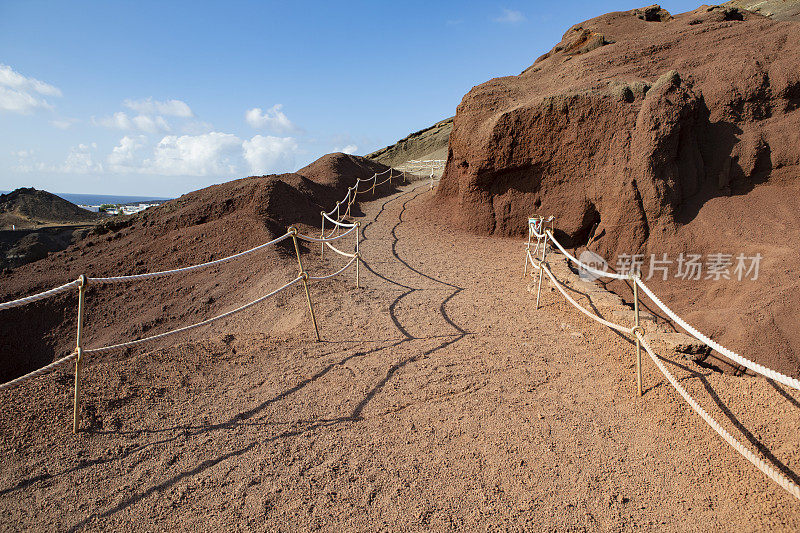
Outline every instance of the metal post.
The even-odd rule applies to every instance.
[[[356,222],[356,245],[355,249],[356,257],[356,287],[360,289],[359,276],[360,251],[360,244],[359,246],[360,236],[359,237],[360,229],[360,222]]]
[[[309,309],[315,331],[317,341],[321,340],[319,335],[317,323],[312,303],[308,286],[308,274],[304,271],[299,250],[298,241],[296,236],[298,231],[296,227],[292,226],[288,230],[291,233],[299,267],[299,274],[302,279]]]
[[[523,277],[525,277],[527,273],[528,255],[530,248],[532,233],[532,229],[531,224],[529,219],[528,228],[529,230],[528,234],[528,238],[526,248],[526,253],[523,272]]]
[[[643,395],[642,384],[641,361],[641,345],[639,335],[640,332],[643,337],[643,329],[640,325],[639,303],[638,292],[638,285],[637,280],[638,274],[631,274],[631,280],[633,283],[634,307],[634,313],[635,325],[633,331],[636,338],[636,360],[637,382],[638,393],[640,397]]]
[[[547,246],[546,240],[543,247],[541,262],[540,267],[538,285],[537,291],[536,310],[539,310],[540,295],[542,283],[543,274],[543,270],[545,267],[545,262]]]
[[[376,174],[373,179],[372,194],[374,197],[375,193],[375,188],[377,181],[377,174]]]
[[[393,169],[394,168],[390,167],[389,180],[389,184],[391,184],[392,177],[392,173]]]
[[[325,215],[324,210],[322,213],[321,211],[322,221],[321,238],[325,240]],[[325,258],[324,257],[325,242],[321,242],[321,258]]]
[[[77,322],[76,345],[76,352],[77,356],[75,366],[74,410],[73,415],[73,434],[77,433],[80,423],[80,398],[81,394],[80,383],[82,371],[82,348],[81,344],[82,336],[85,300],[85,292],[87,279],[85,275],[79,276],[78,295],[78,311]]]

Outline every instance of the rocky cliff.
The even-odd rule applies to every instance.
[[[474,230],[509,235],[525,232],[525,218],[534,211],[554,214],[570,243],[581,244],[595,225],[604,251],[637,250],[653,232],[671,232],[684,210],[691,209],[698,198],[743,191],[778,170],[784,175],[800,163],[800,114],[796,110],[800,104],[800,26],[793,22],[776,22],[759,15],[731,8],[702,8],[675,17],[656,6],[601,16],[569,28],[558,45],[518,76],[495,79],[474,88],[462,100],[455,117],[447,166],[439,191],[440,198],[455,202],[454,217],[460,224]]]
[[[568,28],[560,42],[519,75],[493,79],[472,89],[458,106],[451,133],[447,165],[434,202],[439,217],[448,215],[455,224],[473,231],[503,235],[525,235],[527,216],[536,213],[555,216],[558,237],[568,246],[586,246],[606,257],[613,268],[623,254],[643,254],[645,277],[650,257],[668,254],[673,268],[663,279],[661,273],[648,282],[687,319],[720,341],[784,372],[800,375],[800,336],[795,325],[800,321],[800,286],[794,269],[800,244],[800,55],[800,22],[790,16],[792,1],[773,19],[729,5],[701,8],[675,16],[656,6],[603,15]],[[762,257],[759,279],[707,279],[676,279],[676,257],[683,252],[709,256],[716,253]],[[628,287],[611,285],[623,295]]]

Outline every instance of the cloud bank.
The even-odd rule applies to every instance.
[[[34,78],[27,77],[17,72],[8,65],[0,64],[0,111],[5,111],[22,114],[29,114],[38,109],[53,109],[52,105],[43,97],[47,96],[61,97],[62,93],[58,88]]]

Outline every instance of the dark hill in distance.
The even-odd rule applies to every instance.
[[[9,193],[0,195],[0,229],[11,229],[12,224],[18,229],[31,228],[46,225],[92,223],[102,219],[103,215],[86,210],[60,197],[46,191],[29,188],[19,188]]]
[[[50,253],[62,250],[89,231],[88,229],[106,216],[91,212],[49,192],[32,188],[20,188],[6,194],[0,194],[0,270],[11,268],[42,259]]]

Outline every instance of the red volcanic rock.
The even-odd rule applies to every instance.
[[[604,15],[569,28],[559,44],[519,75],[494,79],[473,88],[458,106],[449,146],[449,158],[435,201],[457,225],[477,232],[524,236],[527,217],[535,213],[555,216],[557,231],[565,245],[584,246],[592,236],[591,248],[612,261],[621,254],[680,253],[762,253],[762,279],[748,284],[699,280],[691,286],[653,280],[668,301],[707,332],[780,370],[800,376],[800,337],[793,325],[800,319],[800,287],[793,267],[800,244],[800,224],[796,216],[800,168],[800,21],[776,21],[735,7],[705,7],[673,17],[655,5],[647,8]]]
[[[450,154],[438,196],[456,205],[452,215],[460,225],[478,231],[508,235],[525,232],[525,218],[534,211],[555,214],[570,243],[583,243],[597,223],[600,247],[604,252],[631,251],[641,247],[653,231],[670,231],[688,200],[700,194],[714,195],[751,186],[772,169],[798,164],[800,149],[796,136],[798,117],[794,112],[800,102],[800,26],[792,22],[775,22],[748,12],[736,11],[736,21],[728,10],[704,8],[673,17],[657,6],[605,15],[570,28],[556,47],[520,75],[495,79],[472,89],[459,104],[450,141]],[[611,228],[626,226],[624,235]]]

